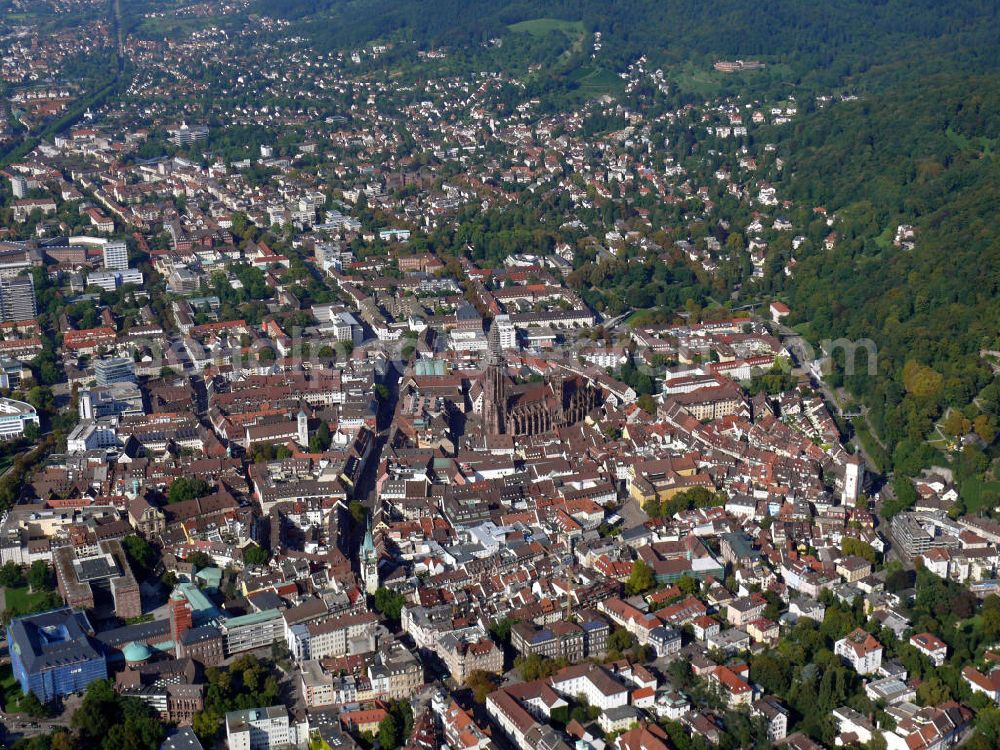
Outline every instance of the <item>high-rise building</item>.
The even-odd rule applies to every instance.
[[[136,383],[129,381],[123,381],[104,386],[81,389],[79,393],[78,412],[81,420],[92,420],[110,416],[136,416],[145,414],[142,399],[142,393]]]
[[[124,241],[108,241],[103,248],[103,259],[105,269],[123,271],[128,269],[128,255],[127,246]]]
[[[27,180],[22,175],[14,175],[10,178],[13,196],[16,198],[25,198],[29,189]]]
[[[37,306],[33,281],[31,276],[19,276],[14,278],[0,279],[0,317],[4,321],[11,321],[34,320],[37,315]]]
[[[499,339],[500,348],[505,350],[510,349],[517,349],[516,329],[511,320],[509,315],[497,315],[494,320],[493,325],[496,326]]]
[[[207,126],[189,126],[186,122],[182,122],[180,126],[169,130],[170,139],[175,145],[182,146],[201,141],[207,138],[209,132]]]
[[[132,360],[128,358],[108,358],[96,360],[94,364],[95,377],[98,386],[107,386],[114,383],[129,382],[136,382],[135,368]]]

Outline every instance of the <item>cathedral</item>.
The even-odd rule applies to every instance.
[[[516,385],[511,382],[506,372],[506,363],[497,338],[491,329],[490,346],[487,352],[485,369],[481,379],[482,391],[482,415],[485,431],[491,435],[506,434],[516,436],[535,435],[580,422],[598,403],[599,391],[584,378],[576,376],[546,376],[542,382]]]

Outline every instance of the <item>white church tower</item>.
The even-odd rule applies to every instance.
[[[854,505],[860,496],[864,478],[864,461],[859,455],[855,454],[847,457],[845,461],[842,502],[846,505]]]
[[[308,416],[303,407],[300,406],[300,410],[297,416],[298,436],[298,441],[301,446],[308,448],[309,442]]]
[[[361,561],[362,575],[366,593],[373,596],[379,587],[378,556],[374,545],[370,518],[367,525],[366,533],[361,550]]]

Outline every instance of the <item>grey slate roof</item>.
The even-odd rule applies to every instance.
[[[102,657],[89,637],[93,630],[85,614],[68,607],[14,619],[10,625],[11,649],[18,653],[28,673],[35,673],[65,665],[83,662]]]

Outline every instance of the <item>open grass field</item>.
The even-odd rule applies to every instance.
[[[623,80],[611,71],[590,64],[574,71],[572,77],[579,85],[579,91],[588,97],[620,93],[623,88]]]
[[[43,610],[61,605],[61,599],[58,593],[53,591],[46,591],[30,592],[27,586],[6,588],[4,592],[6,609],[18,613],[29,613]]]
[[[526,33],[538,36],[542,36],[554,32],[562,32],[568,36],[575,37],[583,35],[585,31],[582,21],[569,21],[552,18],[537,18],[509,25],[508,30],[517,33]]]
[[[883,250],[887,250],[891,249],[893,240],[895,236],[895,227],[891,226],[887,226],[882,233],[874,238],[874,241],[879,248]]]
[[[722,73],[709,66],[689,62],[665,70],[668,81],[682,90],[707,98],[712,98],[720,95],[725,91],[736,88],[743,89],[768,81],[780,80],[787,76],[788,81],[793,78],[791,69],[784,65],[770,65],[760,70],[752,70],[733,73]]]
[[[586,32],[581,21],[569,21],[552,18],[538,18],[509,25],[508,29],[513,32],[527,34],[537,37],[543,37],[555,33],[564,36],[570,44],[562,53],[561,59],[566,60],[573,54],[579,53],[583,48]]]
[[[969,514],[974,514],[984,511],[992,510],[1000,501],[1000,481],[995,480],[991,481],[976,479],[970,479],[961,484],[961,495]]]

